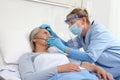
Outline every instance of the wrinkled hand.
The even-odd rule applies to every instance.
[[[105,80],[114,80],[112,76],[103,69],[101,67],[97,66],[96,71],[97,75],[101,80],[103,78]]]
[[[77,72],[81,71],[78,65],[77,65],[73,63],[69,63],[67,64],[66,64],[58,66],[58,71],[59,73],[66,72]]]
[[[64,52],[66,52],[67,46],[65,46],[59,38],[49,38],[48,41],[48,45],[53,46],[55,46],[59,49]]]
[[[56,37],[58,37],[54,31],[53,33],[53,31],[50,26],[51,25],[46,24],[42,24],[40,27],[40,28],[45,29],[46,29],[50,32],[51,36]]]

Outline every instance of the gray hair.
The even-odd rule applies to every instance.
[[[6,80],[1,76],[0,76],[0,80]]]
[[[32,49],[33,52],[35,48],[35,45],[33,41],[33,40],[40,31],[40,28],[38,27],[34,29],[33,29],[30,34],[29,37],[30,44]]]

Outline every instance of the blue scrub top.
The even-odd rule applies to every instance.
[[[120,76],[120,41],[119,41],[109,32],[105,26],[95,21],[94,21],[90,28],[89,29],[84,39],[81,35],[79,35],[75,38],[71,40],[70,39],[67,43],[67,45],[72,48],[78,48],[76,49],[83,48],[84,50],[88,55],[92,60],[93,58],[94,63],[102,67],[107,71],[113,75],[115,77],[116,77]]]

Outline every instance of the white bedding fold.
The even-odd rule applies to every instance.
[[[9,65],[10,66],[6,66],[0,67],[0,76],[1,76],[6,80],[21,80],[19,74],[17,67],[16,69],[15,66]]]

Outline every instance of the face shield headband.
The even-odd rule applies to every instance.
[[[79,15],[78,14],[74,14],[71,18],[68,18],[64,21],[67,23],[68,23],[72,20],[78,18],[87,17],[87,16],[83,14]]]

